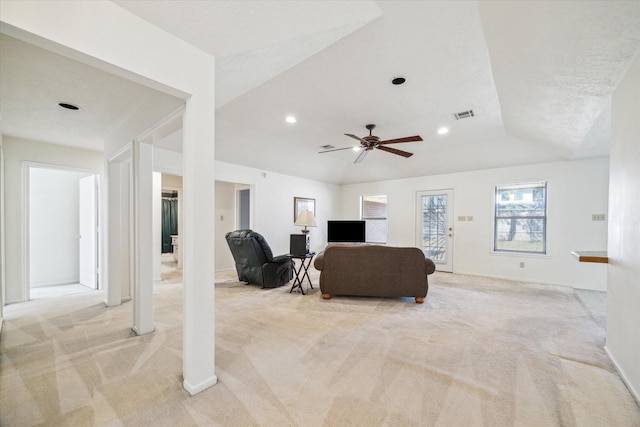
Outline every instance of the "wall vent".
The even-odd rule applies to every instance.
[[[335,146],[329,144],[321,146],[322,149],[327,150],[335,148]]]
[[[466,118],[474,117],[474,113],[473,110],[469,110],[465,111],[456,113],[453,113],[454,118],[457,120],[463,119]]]

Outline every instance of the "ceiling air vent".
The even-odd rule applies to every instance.
[[[453,113],[454,118],[457,120],[473,117],[474,117],[474,113],[473,110],[470,110],[461,112],[455,113]]]
[[[321,147],[323,150],[327,150],[335,148],[335,146],[328,144],[326,145],[321,146]]]

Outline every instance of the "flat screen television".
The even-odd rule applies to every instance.
[[[365,221],[361,220],[328,220],[328,242],[344,242],[365,243]]]

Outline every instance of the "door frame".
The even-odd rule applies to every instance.
[[[79,255],[79,283],[93,289],[100,289],[100,247],[99,243],[100,229],[99,205],[100,187],[100,181],[99,176],[94,174],[79,179],[79,183],[82,187],[82,181],[91,178],[91,189],[93,193],[91,202],[93,206],[94,214],[92,221],[96,221],[90,226],[91,232],[95,240],[93,245],[94,249],[93,254],[93,271],[91,274],[93,277],[91,286],[82,283],[83,277],[82,270],[83,264],[82,249]],[[81,214],[79,221],[79,245],[82,246],[83,232],[82,226],[83,220]],[[79,200],[79,204],[82,211],[83,203],[82,191],[79,191],[80,195]]]
[[[453,273],[454,269],[454,239],[455,235],[454,224],[454,188],[444,188],[446,189],[428,190],[424,190],[416,191],[415,198],[415,230],[414,235],[416,247],[422,249],[421,236],[422,229],[421,222],[421,211],[420,200],[422,196],[434,196],[446,194],[447,198],[446,224],[448,237],[446,241],[447,262],[438,262],[434,260],[437,271]]]
[[[29,201],[30,197],[30,172],[31,168],[58,170],[91,174],[98,176],[98,183],[102,182],[102,173],[96,170],[46,163],[30,161],[22,161],[22,211],[21,216],[23,220],[21,238],[22,242],[21,267],[22,289],[21,301],[25,302],[30,300],[31,291],[30,280],[30,209]],[[98,189],[98,205],[97,209],[98,223],[102,221],[101,212],[102,207],[101,194],[101,188],[99,184]],[[98,252],[97,256],[101,256],[99,252],[102,245],[102,234],[98,232]],[[103,281],[99,279],[99,284]]]

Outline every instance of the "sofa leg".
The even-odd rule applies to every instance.
[[[329,294],[322,294],[322,298],[325,300],[327,300],[331,298],[331,295]]]
[[[424,298],[422,297],[415,297],[415,300],[417,304],[422,304],[424,302]]]

